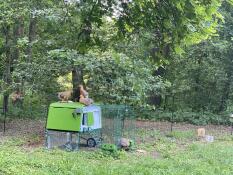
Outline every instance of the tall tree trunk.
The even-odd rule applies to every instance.
[[[194,99],[194,104],[192,108],[192,111],[195,111],[200,112],[203,106],[202,101],[200,98],[201,98],[203,94],[202,95],[203,91],[201,87],[201,83],[202,83],[200,78],[201,76],[202,67],[202,63],[203,59],[207,57],[207,53],[205,52],[200,51],[200,55],[197,56],[196,65],[197,63],[198,69],[197,67],[197,72],[195,78],[195,83],[194,92],[195,94]],[[198,47],[203,47],[204,48],[206,43],[204,42]],[[199,51],[199,48],[198,49],[197,51]]]
[[[226,82],[225,83],[224,87],[223,88],[223,92],[221,98],[220,104],[218,109],[218,113],[224,111],[226,109],[227,101],[229,97],[230,91],[230,87],[231,81],[232,75],[231,77],[232,72],[229,72],[227,77],[228,77]]]
[[[199,94],[201,93],[200,90],[200,73],[201,67],[200,69],[201,63],[201,58],[198,58],[197,62],[198,66],[198,72],[195,77],[195,83],[194,90],[195,94],[193,95],[195,95],[194,100],[194,104],[192,108],[193,113],[194,111],[198,111],[199,113],[200,109],[200,101]]]
[[[10,46],[10,26],[5,26],[3,30],[5,37],[5,51],[6,63],[6,67],[4,77],[4,82],[6,83],[7,87],[7,88],[9,88],[11,80],[11,68],[12,62]],[[3,105],[3,111],[5,114],[8,110],[8,104],[9,94],[8,89],[7,89],[5,93],[4,92]]]
[[[29,32],[28,36],[29,40],[29,45],[27,51],[28,58],[28,62],[31,62],[32,58],[32,47],[34,40],[35,42],[36,37],[37,21],[38,20],[34,17],[32,17],[30,18],[29,27]]]
[[[14,38],[13,42],[14,44],[14,49],[12,55],[12,62],[13,60],[12,69],[13,72],[14,66],[13,64],[17,63],[20,57],[20,51],[18,47],[17,46],[18,38],[19,40],[22,36],[23,38],[24,31],[24,27],[23,18],[21,17],[19,17],[15,23],[14,28],[13,34]],[[19,87],[19,89],[22,93],[22,84],[20,89]],[[17,80],[17,81],[22,83],[20,78],[20,80]]]
[[[20,55],[19,48],[17,46],[18,39],[22,37],[24,33],[24,29],[23,18],[21,17],[19,17],[15,23],[14,28],[14,47],[15,45],[13,55],[13,60],[18,60],[19,58],[19,53]]]
[[[72,77],[73,91],[72,100],[75,101],[79,101],[80,95],[80,93],[78,87],[79,85],[84,84],[83,77],[83,71],[81,66],[80,66],[73,68],[72,73]]]

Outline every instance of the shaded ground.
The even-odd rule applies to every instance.
[[[0,131],[0,140],[3,141],[7,140],[9,138],[22,138],[26,139],[26,146],[31,147],[39,147],[43,145],[44,143],[44,139],[45,121],[43,120],[37,120],[23,119],[25,120],[20,119],[16,119],[6,123],[6,130],[4,134],[3,129],[3,124],[1,124]]]
[[[217,125],[212,125],[200,126],[184,123],[174,123],[173,126],[173,131],[192,131],[197,132],[195,131],[199,128],[205,128],[206,132],[206,134],[215,136],[219,136],[227,134],[230,134],[231,130],[231,127],[227,126]],[[171,123],[169,122],[160,122],[142,121],[137,121],[136,124],[136,128],[153,129],[155,129],[161,132],[162,133],[169,133],[171,130]]]
[[[36,134],[41,135],[43,132],[44,134],[45,122],[44,120],[39,120],[21,119],[16,119],[11,121],[7,123],[6,124],[6,131],[7,132],[3,133],[3,125],[2,123],[0,134],[0,136],[24,136]]]

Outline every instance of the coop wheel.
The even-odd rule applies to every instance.
[[[90,147],[95,147],[96,146],[96,142],[94,138],[89,138],[87,141],[87,146]]]

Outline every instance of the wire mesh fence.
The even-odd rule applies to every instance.
[[[135,116],[133,110],[129,106],[121,105],[100,105],[102,126],[100,129],[73,132],[71,131],[62,131],[57,130],[55,131],[50,129],[46,130],[46,148],[52,148],[56,147],[60,148],[64,148],[68,150],[78,150],[80,145],[84,145],[89,147],[92,146],[99,146],[102,144],[114,144],[119,146],[120,140],[123,138],[130,140],[135,140]],[[82,121],[83,116],[80,116]]]
[[[135,138],[135,128],[136,130],[135,120],[136,120],[134,112],[130,106],[122,105],[103,105],[101,106],[102,114],[102,127],[103,139],[105,143],[118,144],[120,139],[122,138],[126,138],[134,140]]]
[[[102,113],[102,125],[101,138],[103,139],[103,143],[107,143],[118,144],[121,138],[127,138],[135,140],[138,143],[147,142],[154,139],[159,135],[170,135],[171,131],[176,134],[183,134],[187,136],[195,137],[198,128],[205,128],[206,134],[211,135],[219,139],[230,136],[232,131],[231,125],[227,121],[225,124],[222,120],[226,121],[227,116],[218,115],[218,122],[211,124],[200,121],[205,117],[207,122],[211,120],[211,116],[208,116],[204,113],[203,115],[193,114],[182,112],[174,112],[174,118],[172,118],[172,113],[161,111],[156,111],[150,119],[139,119],[138,116],[143,116],[144,114],[139,112],[135,112],[130,106],[124,105],[101,105]],[[22,105],[14,105],[9,102],[9,110],[6,117],[6,132],[13,134],[21,130],[26,130],[30,133],[31,131],[27,130],[29,126],[32,131],[36,129],[33,124],[24,127],[25,123],[21,120],[28,122],[28,117],[33,120],[29,121],[29,122],[33,123],[39,122],[34,118],[41,119],[39,123],[40,127],[35,127],[43,133],[44,131],[45,122],[40,122],[46,120],[48,108],[48,105],[43,104],[43,102],[29,102],[25,101]],[[55,138],[51,138],[54,143],[51,143],[56,146],[63,145],[67,142],[67,133],[58,133],[58,136],[54,133],[49,133]],[[4,115],[1,108],[0,111],[0,132],[3,132],[4,126]],[[184,118],[196,118],[196,123],[190,124],[182,120]],[[85,145],[87,140],[80,139],[80,144]],[[73,139],[75,144],[77,135],[73,134]],[[61,139],[60,141],[56,137]]]
[[[198,129],[204,129],[205,131],[205,136],[212,136],[217,140],[225,139],[227,138],[231,139],[232,135],[232,127],[229,125],[216,125],[212,124],[202,125],[196,125],[190,124],[186,122],[174,122],[153,120],[137,120],[136,123],[136,130],[135,128],[136,134],[136,139],[137,143],[153,142],[154,141],[161,136],[171,137],[178,138],[185,138],[190,140],[194,140],[198,139]]]
[[[11,98],[9,97],[7,106],[7,110],[8,111],[4,112],[3,103],[3,98],[1,94],[0,95],[0,132],[3,131],[5,132],[6,129],[10,129],[8,128],[9,122],[10,124],[12,120],[21,120],[36,119],[40,119],[44,120],[47,116],[48,108],[50,101],[46,101],[45,99],[41,99],[38,97],[32,97],[32,95],[25,95],[23,99],[16,102],[13,102]]]

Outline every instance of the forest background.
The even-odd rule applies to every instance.
[[[233,105],[233,66],[232,62],[233,58],[232,46],[233,42],[233,1],[205,0],[199,1],[195,0],[147,1],[141,0],[127,1],[105,0],[54,1],[46,0],[39,1],[33,0],[28,1],[24,0],[15,1],[6,0],[0,4],[0,98],[1,106],[7,109],[9,116],[25,118],[46,117],[47,106],[52,102],[57,100],[57,92],[71,89],[83,83],[95,101],[103,103],[126,104],[134,107],[138,118],[154,120],[166,120],[178,122],[187,122],[198,125],[209,124],[230,124],[229,115],[232,111]],[[23,93],[24,97],[22,104],[12,105],[9,95],[18,89]]]

